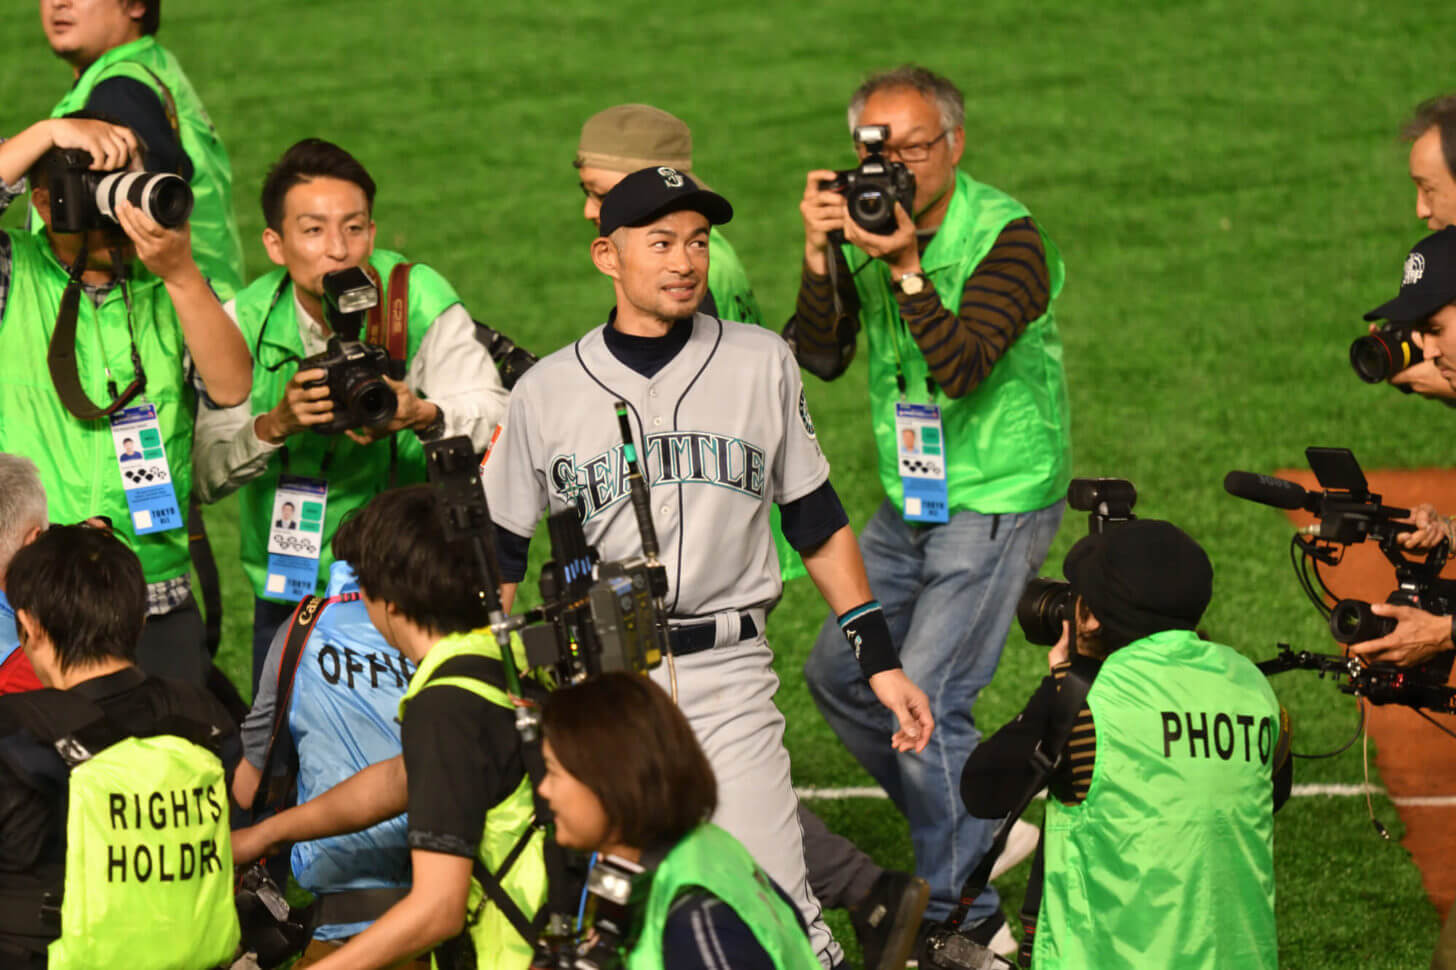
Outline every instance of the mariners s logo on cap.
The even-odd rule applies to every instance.
[[[1411,252],[1405,262],[1403,273],[1402,286],[1411,285],[1420,281],[1425,272],[1425,258],[1420,252]]]
[[[658,174],[663,177],[665,186],[669,188],[681,188],[684,184],[684,179],[682,174],[675,169],[667,166],[662,166],[657,168]]]

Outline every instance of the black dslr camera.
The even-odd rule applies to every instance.
[[[821,181],[821,189],[839,192],[845,196],[850,217],[867,232],[883,235],[893,235],[897,225],[895,207],[898,202],[912,216],[916,187],[915,177],[902,162],[886,162],[882,149],[890,134],[889,126],[858,126],[854,131],[854,140],[865,148],[866,156],[856,169],[836,171],[834,179]]]
[[[328,338],[325,351],[300,361],[299,370],[322,369],[326,372],[322,379],[309,382],[304,387],[328,386],[335,416],[327,423],[312,426],[312,431],[327,435],[337,434],[353,429],[383,425],[394,419],[398,397],[382,378],[404,379],[404,361],[392,361],[386,349],[360,342],[359,337],[368,311],[379,304],[379,289],[362,269],[355,267],[325,274],[323,278],[323,303],[326,321],[333,335]]]
[[[1352,342],[1349,353],[1351,365],[1360,379],[1373,384],[1387,380],[1396,373],[1424,360],[1423,352],[1411,338],[1416,325],[1409,323],[1387,322],[1373,333],[1362,336]]]
[[[115,207],[124,199],[165,228],[175,229],[186,222],[193,208],[194,198],[188,182],[176,174],[119,170],[101,172],[90,169],[93,159],[89,153],[80,149],[65,149],[57,152],[47,171],[51,203],[51,230],[60,233],[78,233],[93,230],[119,228]]]
[[[1348,448],[1306,448],[1306,456],[1323,491],[1313,493],[1286,479],[1238,471],[1227,474],[1224,489],[1234,496],[1289,510],[1304,509],[1317,517],[1318,524],[1298,530],[1292,540],[1294,567],[1304,593],[1327,620],[1334,640],[1348,645],[1382,637],[1395,629],[1396,619],[1375,615],[1367,601],[1335,597],[1320,574],[1320,565],[1337,566],[1346,547],[1370,539],[1376,541],[1396,572],[1397,587],[1387,598],[1386,603],[1411,606],[1442,616],[1456,611],[1456,582],[1439,578],[1450,552],[1444,540],[1420,559],[1408,559],[1397,539],[1415,527],[1397,520],[1409,517],[1410,510],[1384,505],[1380,495],[1372,493],[1358,463]],[[1456,654],[1448,652],[1418,666],[1402,668],[1390,663],[1362,663],[1354,659],[1285,650],[1276,659],[1258,665],[1267,674],[1292,669],[1314,669],[1350,677],[1341,690],[1362,696],[1377,704],[1391,703],[1456,712],[1451,690],[1445,687]]]
[[[1038,576],[1029,581],[1018,601],[1016,616],[1025,636],[1030,643],[1046,646],[1054,645],[1061,636],[1064,622],[1074,620],[1073,609],[1075,598],[1069,583]],[[1100,534],[1110,526],[1135,519],[1132,509],[1136,502],[1136,489],[1129,481],[1113,478],[1073,479],[1068,488],[1067,503],[1071,509],[1089,512],[1089,534]]]

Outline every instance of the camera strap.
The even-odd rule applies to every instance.
[[[399,262],[392,268],[386,287],[382,287],[384,294],[383,304],[376,303],[368,312],[364,343],[384,348],[392,360],[402,362],[407,359],[408,341],[408,320],[409,276],[413,263]],[[370,265],[369,274],[377,279],[377,274]]]
[[[113,399],[104,409],[93,402],[82,387],[79,375],[76,345],[80,301],[83,287],[82,278],[90,254],[84,236],[80,250],[68,271],[68,281],[62,296],[54,329],[48,346],[47,361],[53,385],[62,404],[72,415],[82,420],[93,420],[110,417],[125,406],[145,389],[146,380],[135,338],[129,297],[125,290],[126,283],[121,263],[117,259],[115,268],[126,302],[126,317],[134,379],[120,394],[108,369],[108,391]]]
[[[987,886],[996,861],[1004,848],[1010,832],[1022,813],[1051,778],[1062,762],[1067,744],[1092,686],[1092,675],[1072,663],[1060,682],[1055,695],[1049,732],[1036,746],[1031,761],[1034,770],[1030,781],[1015,806],[997,827],[990,847],[962,888],[960,902],[946,922],[953,929],[959,928],[974,901]]]
[[[303,649],[327,605],[336,602],[350,602],[358,600],[362,594],[352,592],[328,599],[310,595],[301,601],[289,621],[283,654],[280,660],[271,731],[260,773],[259,795],[254,795],[253,813],[281,802],[293,788],[298,768],[296,749],[290,744],[284,745],[280,753],[280,742],[287,730],[294,680]],[[275,778],[273,771],[275,759],[280,756],[285,758],[283,773]]]

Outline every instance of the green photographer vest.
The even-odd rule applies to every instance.
[[[682,892],[703,889],[727,904],[750,929],[778,970],[816,970],[820,965],[796,914],[774,889],[768,877],[736,839],[720,828],[707,822],[680,840],[652,873],[652,884],[635,942],[625,958],[627,970],[664,970],[662,939],[671,905]]]
[[[192,85],[175,57],[150,36],[146,36],[108,51],[86,69],[67,94],[52,111],[53,119],[84,108],[92,90],[102,81],[114,77],[129,77],[153,89],[170,113],[175,110],[175,126],[179,132],[181,145],[194,167],[190,183],[196,202],[190,220],[194,260],[224,302],[243,287],[244,257],[231,200],[232,173],[229,156]],[[33,218],[32,226],[40,230],[39,218]]]
[[[870,399],[880,478],[888,497],[903,510],[903,488],[898,471],[894,404],[902,398],[897,385],[897,359],[906,384],[905,401],[940,405],[946,443],[948,497],[951,512],[969,509],[985,514],[1026,512],[1062,501],[1071,475],[1069,405],[1062,363],[1062,350],[1051,306],[1018,337],[980,385],[964,397],[950,398],[937,386],[933,394],[927,389],[928,365],[898,311],[888,265],[847,244],[842,248],[854,277],[868,343]],[[959,171],[945,220],[921,257],[922,268],[946,308],[958,312],[965,284],[1007,223],[1028,215],[1027,209],[1011,197]],[[1042,233],[1053,302],[1066,276],[1058,248]]]
[[[535,820],[530,778],[526,774],[512,794],[487,812],[476,861],[496,876],[501,887],[529,920],[546,901],[547,881],[543,850],[544,835],[539,829],[530,832],[526,846],[503,874],[500,867]],[[422,690],[448,686],[466,690],[495,705],[514,710],[506,693],[496,685],[468,677],[436,677],[439,667],[454,657],[474,655],[499,661],[502,655],[493,635],[486,629],[447,636],[434,645],[420,663],[398,708],[401,722],[408,706]],[[474,947],[479,970],[515,970],[529,965],[536,941],[523,939],[502,912],[486,898],[480,882],[472,876],[466,911],[466,930]],[[525,670],[524,648],[518,637],[512,636],[512,650],[518,669]]]
[[[288,454],[287,474],[326,478],[329,483],[318,583],[325,582],[333,560],[331,540],[343,518],[391,485],[391,473],[397,486],[425,481],[424,452],[417,436],[409,430],[394,434],[398,456],[391,471],[391,446],[387,438],[363,447],[344,435],[326,436],[306,431],[293,435],[271,460],[263,474],[239,488],[241,553],[244,570],[258,597],[282,602],[265,593],[268,530],[278,478],[283,472],[283,450]],[[292,287],[281,267],[250,284],[235,299],[235,316],[254,359],[251,414],[262,414],[277,404],[305,354]],[[416,263],[410,271],[407,353],[406,363],[412,361],[428,328],[442,311],[461,301],[452,286],[432,268]],[[376,248],[368,261],[385,281],[393,267],[405,258],[398,254]]]
[[[1087,699],[1097,731],[1094,772],[1086,800],[1075,807],[1048,800],[1045,827],[1045,886],[1035,937],[1033,964],[1038,970],[1078,970],[1113,967],[1155,967],[1173,970],[1257,970],[1277,967],[1274,907],[1272,764],[1279,739],[1279,708],[1271,688],[1252,663],[1230,648],[1200,639],[1191,631],[1169,629],[1117,650],[1102,664]]]
[[[98,514],[110,517],[116,534],[139,556],[147,582],[153,583],[183,575],[190,569],[186,528],[136,536],[125,499],[109,421],[77,419],[63,407],[52,383],[46,356],[68,275],[53,253],[46,236],[10,230],[12,277],[0,324],[0,451],[25,455],[37,464],[47,495],[52,522],[77,522]],[[186,510],[191,490],[193,425],[197,409],[196,392],[182,370],[186,347],[176,313],[161,281],[138,263],[132,263],[130,289],[135,339],[147,380],[143,398],[155,406],[179,507]],[[99,309],[84,295],[79,302],[76,346],[78,373],[84,390],[95,402],[110,402],[105,377],[108,367],[118,387],[125,387],[133,377],[125,304],[120,286],[111,288]]]
[[[709,234],[709,291],[713,296],[720,319],[763,325],[762,314],[746,273],[733,247],[717,228],[712,227]]]

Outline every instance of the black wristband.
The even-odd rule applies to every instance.
[[[853,651],[866,679],[886,670],[900,669],[901,665],[881,606],[877,600],[871,600],[837,617],[839,625]]]

